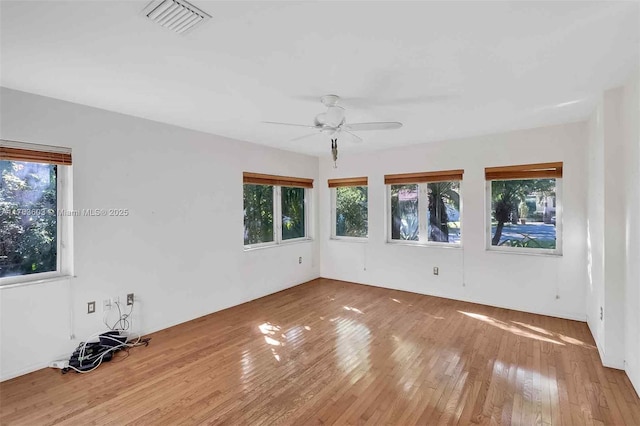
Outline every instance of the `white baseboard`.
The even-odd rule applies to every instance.
[[[625,369],[626,373],[635,390],[637,395],[640,396],[640,372],[634,371],[629,364],[628,362]]]
[[[28,374],[41,369],[48,368],[51,361],[55,360],[64,359],[68,359],[70,356],[70,354],[65,354],[54,357],[50,360],[39,363],[33,364],[17,370],[6,372],[0,372],[0,382],[2,382],[24,375]]]
[[[624,363],[613,362],[609,362],[601,358],[602,364],[604,367],[621,370],[623,371],[625,370]]]
[[[389,287],[382,285],[365,282],[349,281],[340,278],[324,277],[320,277],[323,278],[350,283],[349,282],[363,285],[394,290],[403,291],[410,293],[443,298],[448,299],[494,307],[541,315],[548,316],[582,322],[586,322],[586,313],[584,314],[550,311],[542,311],[527,309],[512,305],[497,304],[491,301],[483,300],[475,300],[470,298],[460,297],[455,297],[451,295],[438,292],[425,292],[419,293],[413,290],[395,287]]]

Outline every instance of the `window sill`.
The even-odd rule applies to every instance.
[[[272,248],[304,243],[308,243],[313,242],[313,238],[299,238],[301,239],[286,240],[279,243],[274,243],[261,245],[253,247],[244,246],[244,251],[247,252],[255,251]]]
[[[330,241],[338,242],[357,243],[361,244],[366,243],[369,241],[368,237],[330,237]]]
[[[414,243],[401,241],[391,241],[387,240],[386,243],[387,245],[396,246],[423,247],[421,248],[432,248],[455,249],[463,249],[463,245],[461,244],[434,243],[417,243],[419,242]]]
[[[50,277],[16,281],[10,281],[6,283],[0,283],[0,290],[32,285],[42,284],[71,279],[76,277],[72,275],[55,275]]]
[[[545,251],[520,249],[517,248],[511,249],[485,248],[485,252],[504,254],[533,256],[550,257],[562,257],[564,253],[560,252]]]

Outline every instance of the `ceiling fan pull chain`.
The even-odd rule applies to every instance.
[[[333,138],[332,140],[331,138],[332,148],[331,146],[332,155],[334,163],[334,168],[337,168],[338,151],[337,146],[337,138]]]

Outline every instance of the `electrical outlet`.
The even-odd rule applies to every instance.
[[[302,264],[302,257],[299,257],[299,264]]]
[[[433,267],[433,275],[437,275],[435,276],[439,275],[439,269],[436,265],[436,267]]]
[[[95,301],[92,301],[87,303],[87,312],[88,314],[95,313]]]
[[[131,293],[127,294],[126,304],[129,306],[134,304],[134,293]]]
[[[118,304],[120,301],[119,296],[116,296],[111,299],[112,301],[112,305],[114,304]]]
[[[103,302],[103,311],[106,311],[111,309],[112,305],[111,299],[104,299]]]
[[[600,310],[600,319],[602,322],[603,318],[603,308],[601,305]]]

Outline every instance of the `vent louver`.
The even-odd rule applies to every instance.
[[[184,0],[155,0],[146,7],[143,13],[151,20],[156,23],[177,33],[182,34],[192,29],[206,20],[212,17],[208,14]]]

